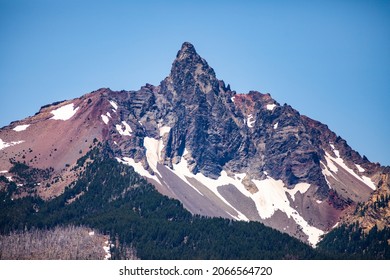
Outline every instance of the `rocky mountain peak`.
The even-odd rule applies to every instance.
[[[196,52],[195,48],[192,44],[188,42],[184,42],[182,45],[181,49],[178,52],[176,58],[179,60],[185,59],[186,57],[193,56],[198,56],[198,54]]]
[[[193,45],[185,41],[179,51],[172,65],[171,72],[165,81],[165,82],[168,87],[170,92],[172,92],[174,96],[189,95],[193,96],[195,94],[215,92],[219,91],[219,82],[217,79],[214,71],[208,64],[196,51]]]
[[[170,73],[158,86],[147,84],[137,91],[124,91],[118,92],[102,89],[73,100],[55,103],[43,107],[37,115],[13,124],[0,130],[0,170],[6,178],[17,174],[11,174],[12,162],[20,162],[43,170],[50,169],[53,175],[45,181],[36,181],[44,187],[49,183],[50,188],[37,188],[41,197],[51,197],[59,194],[77,175],[74,167],[80,159],[100,141],[118,162],[130,165],[139,173],[152,182],[160,192],[181,201],[186,208],[195,214],[247,220],[261,221],[268,225],[315,244],[323,233],[333,227],[343,213],[357,203],[367,201],[376,186],[380,167],[363,158],[325,125],[304,116],[289,105],[281,105],[268,94],[252,91],[247,94],[237,94],[216,77],[215,72],[197,52],[192,44],[185,42],[177,54]],[[62,176],[68,180],[56,180]]]

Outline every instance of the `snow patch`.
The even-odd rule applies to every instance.
[[[165,134],[170,132],[171,127],[167,126],[164,126],[159,128],[160,136],[160,137],[164,135]]]
[[[74,104],[72,103],[70,103],[59,108],[51,111],[51,112],[53,115],[54,116],[50,119],[57,120],[61,120],[65,121],[68,120],[78,111],[79,107],[78,107],[74,109]]]
[[[14,146],[15,145],[20,144],[26,141],[23,140],[19,141],[8,142],[4,142],[1,138],[0,140],[0,150],[4,149],[8,147]]]
[[[101,117],[104,123],[107,124],[108,124],[109,120],[109,118],[105,115],[101,115]]]
[[[125,121],[122,121],[121,124],[117,124],[116,127],[116,128],[120,135],[125,136],[131,136],[132,129],[131,128]]]
[[[124,157],[121,159],[117,157],[116,156],[117,161],[123,164],[125,164],[133,167],[136,172],[142,176],[145,177],[156,180],[158,182],[161,184],[160,180],[155,176],[151,175],[147,170],[145,170],[141,162],[135,162],[134,159],[128,157]]]
[[[272,111],[276,106],[276,104],[269,104],[267,105],[266,106],[267,110],[268,110]]]
[[[9,172],[6,170],[2,170],[1,172],[0,170],[0,174],[4,174]]]
[[[232,98],[231,96],[231,100],[234,104],[235,99],[235,96],[233,96]]]
[[[340,157],[339,158],[339,153],[337,150],[333,150],[337,156],[337,158],[331,156],[329,153],[325,152],[325,156],[327,163],[327,164],[331,171],[332,171],[336,174],[338,172],[338,168],[333,164],[336,163],[346,171],[359,180],[365,184],[370,188],[375,191],[376,187],[375,185],[369,177],[363,176],[361,177],[345,164],[344,160]]]
[[[373,183],[371,179],[365,176],[361,177],[357,174],[350,168],[345,164],[342,158],[330,158],[333,160],[338,164],[345,170],[353,176],[364,183],[373,190],[377,189],[376,188],[375,184]]]
[[[144,146],[146,149],[146,153],[147,161],[149,165],[155,173],[159,174],[161,178],[162,177],[158,170],[157,169],[157,163],[159,162],[161,155],[162,148],[160,144],[162,144],[162,141],[149,137],[145,137],[144,140]]]
[[[276,212],[274,211],[280,210],[286,214],[288,218],[292,217],[296,223],[302,227],[302,231],[308,236],[308,240],[310,244],[314,247],[318,243],[320,236],[324,234],[323,231],[313,226],[309,225],[307,221],[303,219],[303,218],[289,203],[286,195],[289,191],[284,187],[284,183],[280,180],[276,180],[269,176],[266,180],[253,180],[259,191],[253,195],[255,199],[254,200],[258,209],[259,215],[264,219],[269,218]],[[307,183],[303,183],[298,187],[299,191],[304,191],[308,189]]]
[[[18,132],[26,130],[30,125],[31,124],[26,124],[28,125],[19,125],[13,128],[13,130]]]
[[[337,173],[338,171],[338,170],[337,166],[333,163],[332,158],[329,153],[325,152],[325,157],[327,164],[327,166],[332,172]]]
[[[338,222],[331,228],[336,228],[339,224],[339,222]]]
[[[256,120],[254,118],[252,114],[249,114],[247,120],[247,126],[251,128],[253,127]]]
[[[89,236],[94,236],[95,235],[94,231],[90,231],[92,232],[89,232]]]
[[[327,176],[333,177],[334,179],[338,181],[338,180],[328,168],[327,164],[326,166],[321,160],[320,163],[321,164],[323,168],[322,169],[322,174],[324,175],[329,187],[330,187],[330,184],[328,180],[327,181]]]
[[[117,103],[113,101],[109,101],[112,107],[116,110],[118,109],[118,107]]]
[[[317,204],[320,204],[324,201],[317,200],[316,201]]]
[[[267,179],[261,180],[253,180],[259,191],[253,195],[255,199],[254,200],[256,204],[258,211],[259,215],[264,219],[269,218],[273,215],[275,211],[279,209],[283,211],[282,209],[286,208],[286,202],[288,201],[286,194],[286,190],[284,187],[284,183],[280,180],[275,180],[271,177],[268,176]],[[289,202],[287,204],[289,207]]]
[[[370,178],[366,176],[362,176],[362,178],[363,182],[373,190],[376,190],[376,186]]]
[[[336,149],[335,148],[334,144],[329,143],[331,144],[330,145],[333,151],[337,158],[340,158],[340,154],[338,150]]]
[[[162,158],[161,154],[164,147],[164,142],[163,144],[162,136],[169,132],[171,128],[167,126],[164,126],[159,128],[160,139],[156,139],[149,137],[145,137],[144,140],[144,146],[146,149],[146,154],[147,160],[149,165],[155,173],[159,174],[162,177],[157,168],[157,164],[159,163]]]
[[[101,117],[104,123],[107,124],[108,124],[109,120],[110,117],[111,119],[111,115],[108,111],[105,115],[101,115]]]
[[[273,128],[276,129],[278,128],[278,122],[275,124],[274,124]]]
[[[331,189],[332,188],[330,182],[328,180],[328,176],[330,176],[334,177],[332,173],[328,170],[326,165],[321,161],[320,160],[320,164],[324,167],[322,169],[322,173],[326,181],[328,186]]]
[[[359,172],[365,172],[365,169],[360,166],[359,164],[355,164],[355,165],[357,168]]]
[[[301,192],[299,193],[303,194],[310,188],[310,184],[306,183],[299,183],[295,185],[293,189],[286,189],[286,193],[287,191],[290,195],[293,201],[295,201],[295,195],[297,192]]]

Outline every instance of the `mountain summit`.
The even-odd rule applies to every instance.
[[[164,81],[164,86],[168,87],[170,93],[171,93],[175,96],[187,96],[188,100],[192,96],[197,95],[201,92],[204,94],[214,93],[215,95],[219,90],[219,82],[217,79],[214,71],[203,58],[198,55],[193,45],[187,42],[184,42],[181,49],[177,54],[176,58],[173,63],[170,74]],[[175,100],[176,103],[179,100]]]
[[[181,49],[179,50],[177,54],[176,59],[181,60],[185,59],[188,57],[193,60],[194,55],[195,56],[199,58],[201,57],[196,53],[195,47],[192,44],[188,42],[184,42],[182,45]]]
[[[116,92],[109,89],[100,89],[76,99],[44,105],[35,116],[14,122],[0,130],[0,171],[8,181],[13,180],[19,187],[11,194],[14,200],[34,193],[48,201],[62,194],[66,188],[71,189],[80,174],[78,165],[81,159],[99,143],[104,144],[105,155],[114,159],[120,164],[128,165],[154,185],[159,192],[180,201],[192,214],[248,221],[258,221],[298,238],[315,246],[322,236],[332,229],[355,205],[369,200],[386,170],[378,164],[371,163],[350,147],[347,142],[330,130],[326,125],[302,115],[289,105],[281,105],[268,94],[252,91],[246,94],[239,94],[227,87],[223,81],[217,79],[214,71],[203,58],[198,55],[193,45],[185,41],[174,60],[170,74],[157,86],[147,84],[138,91],[124,91]],[[22,164],[34,172],[34,183],[27,184],[16,164]],[[84,196],[86,190],[74,194],[75,199]]]

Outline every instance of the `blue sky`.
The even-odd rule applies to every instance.
[[[114,0],[108,1],[0,0],[0,127],[34,114],[43,105],[56,101],[74,98],[102,87],[108,87],[114,90],[136,90],[146,83],[157,84],[168,75],[175,56],[184,41],[192,42],[199,54],[206,59],[217,75],[239,93],[247,93],[250,89],[268,93],[281,104],[287,103],[305,115],[324,123],[349,143],[351,147],[374,162],[390,166],[390,1],[203,1],[124,1]]]

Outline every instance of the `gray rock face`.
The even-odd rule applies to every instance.
[[[194,47],[188,43],[184,43],[173,64],[170,75],[160,84],[160,99],[167,99],[159,103],[165,104],[168,102],[171,107],[166,116],[168,126],[172,127],[166,148],[167,163],[176,162],[177,158],[182,156],[186,148],[191,154],[190,162],[193,173],[201,172],[212,179],[218,177],[224,165],[233,158],[240,145],[242,138],[239,127],[233,120],[233,111],[226,105],[233,93],[227,90],[223,82],[217,80],[213,69],[195,51]],[[235,142],[231,141],[235,138]]]
[[[325,200],[329,195],[330,188],[322,171],[321,161],[326,162],[324,158],[325,151],[330,150],[330,143],[335,146],[344,159],[351,159],[351,168],[356,168],[353,163],[362,164],[367,172],[374,173],[377,168],[367,160],[351,149],[344,140],[337,136],[324,125],[300,114],[288,105],[281,105],[272,99],[270,95],[252,91],[247,94],[238,94],[226,87],[224,82],[217,79],[214,71],[203,58],[199,56],[192,44],[185,42],[176,57],[169,76],[163,80],[159,86],[146,85],[138,91],[115,93],[115,98],[120,104],[122,119],[128,120],[135,131],[134,137],[126,141],[117,152],[122,156],[128,156],[143,162],[144,167],[151,171],[145,158],[146,151],[143,145],[144,136],[159,139],[159,127],[167,126],[171,128],[164,141],[161,163],[170,167],[179,162],[185,151],[188,151],[187,160],[190,169],[194,174],[201,173],[207,177],[217,179],[223,170],[234,173],[247,173],[251,179],[264,179],[268,175],[276,179],[281,179],[288,188],[292,188],[299,183],[308,183],[316,186],[316,198]]]

